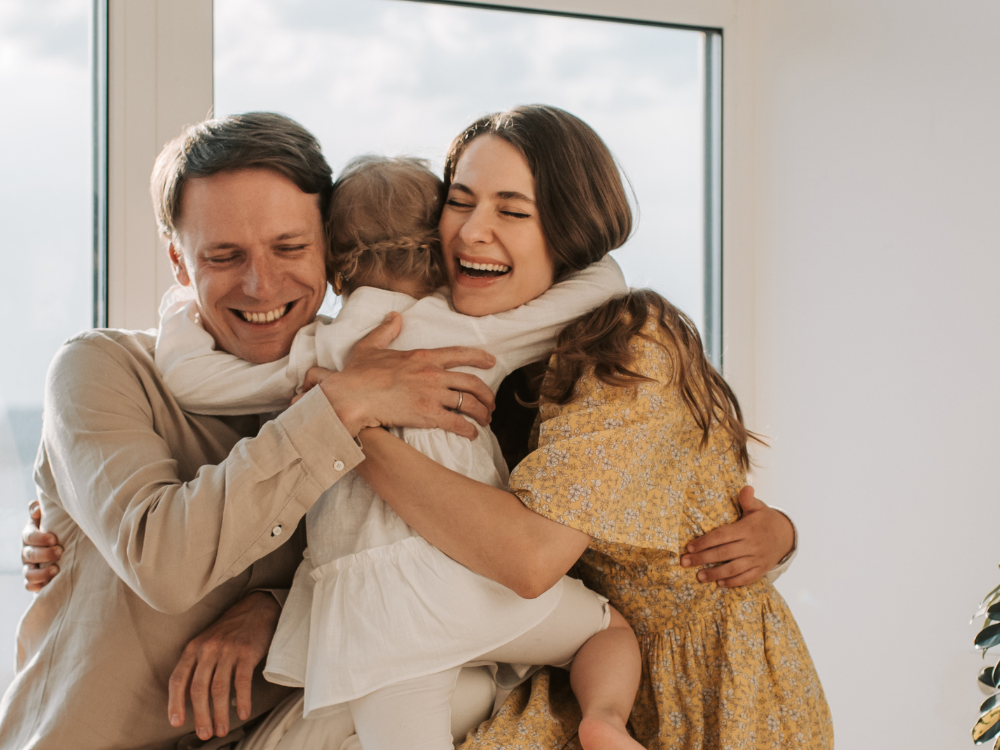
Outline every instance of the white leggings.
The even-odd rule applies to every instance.
[[[453,750],[454,744],[463,740],[466,733],[489,715],[474,716],[476,723],[460,722],[453,729],[452,702],[460,676],[470,685],[475,673],[457,667],[442,672],[393,684],[308,720],[299,715],[282,729],[270,729],[270,741],[258,744],[249,736],[239,750],[346,750],[360,746],[365,750]],[[608,627],[611,613],[606,599],[587,589],[577,580],[565,577],[557,585],[563,591],[555,610],[539,624],[514,640],[478,658],[473,664],[496,663],[545,665],[567,667],[581,646],[592,636]]]

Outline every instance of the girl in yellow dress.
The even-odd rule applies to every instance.
[[[800,633],[783,599],[764,577],[739,587],[699,582],[697,569],[682,566],[681,557],[692,540],[740,517],[738,494],[746,479],[748,437],[734,393],[707,362],[694,324],[665,300],[650,291],[632,291],[577,320],[563,331],[542,385],[537,447],[512,473],[508,492],[488,487],[439,466],[380,429],[362,432],[367,459],[358,470],[405,521],[452,558],[526,596],[538,596],[570,569],[622,613],[638,637],[643,661],[640,687],[627,728],[644,748],[690,750],[705,748],[833,748],[832,724],[821,686]],[[621,235],[624,191],[607,147],[583,160],[573,139],[600,139],[569,114],[549,107],[526,107],[481,119],[455,140],[445,168],[450,198],[456,193],[469,216],[449,233],[442,218],[442,239],[447,263],[449,243],[517,256],[524,248],[525,217],[536,222],[555,270],[585,266],[614,248],[606,238]],[[500,712],[465,742],[464,749],[579,747],[580,713],[563,673],[545,670],[507,699]],[[533,200],[519,204],[514,217],[503,211],[503,195],[477,195],[475,186],[451,183],[469,143],[484,135],[505,139],[520,151],[534,179]],[[461,293],[473,296],[499,291],[470,286]],[[464,174],[475,174],[475,164],[464,164]],[[584,745],[599,746],[594,737],[584,737]]]
[[[629,725],[638,742],[649,748],[832,748],[832,727],[823,692],[799,630],[783,599],[766,579],[736,588],[699,584],[695,571],[677,563],[688,541],[738,517],[737,494],[745,482],[747,434],[733,393],[705,360],[697,332],[689,320],[654,292],[641,291],[619,298],[570,325],[561,336],[544,384],[538,448],[520,463],[511,477],[509,488],[534,512],[586,533],[593,540],[574,569],[588,587],[608,597],[636,631],[643,656],[643,678]],[[536,732],[539,740],[550,735],[553,724],[522,702],[512,702],[490,728],[482,730],[468,748],[502,746],[504,735]],[[572,710],[563,697],[553,697],[549,710]],[[540,747],[563,747],[563,741],[554,737]]]

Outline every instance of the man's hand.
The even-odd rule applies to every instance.
[[[26,590],[34,592],[38,592],[48,584],[60,570],[56,563],[62,556],[63,550],[54,534],[40,531],[41,507],[37,499],[29,504],[29,519],[22,532],[22,570]]]
[[[472,439],[477,435],[476,430],[461,414],[468,415],[484,426],[489,423],[495,396],[482,380],[470,374],[449,371],[452,367],[467,366],[487,369],[495,365],[495,358],[485,351],[464,347],[451,347],[428,350],[396,351],[385,348],[401,331],[402,317],[392,312],[382,324],[354,346],[342,371],[334,372],[316,368],[309,371],[304,385],[307,390],[319,384],[350,435],[355,436],[365,427],[394,426],[441,428]]]
[[[753,583],[772,569],[791,551],[794,543],[794,529],[789,519],[781,512],[773,509],[754,497],[752,486],[744,486],[738,497],[743,513],[740,520],[717,528],[689,543],[686,554],[681,559],[681,566],[690,567],[721,563],[698,572],[698,579],[703,582],[717,581],[719,586],[732,587]]]
[[[254,592],[231,607],[213,624],[188,644],[169,680],[168,715],[171,726],[178,727],[184,725],[187,694],[190,690],[196,733],[202,741],[212,738],[214,717],[214,734],[223,738],[229,731],[230,689],[235,684],[237,714],[244,721],[251,715],[251,684],[254,670],[267,653],[280,615],[280,607],[272,595],[266,592]]]

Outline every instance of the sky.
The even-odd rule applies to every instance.
[[[0,238],[5,286],[0,298],[0,314],[7,323],[0,331],[0,350],[5,353],[0,363],[0,572],[20,572],[19,536],[32,490],[29,466],[38,442],[37,429],[46,369],[55,351],[65,339],[92,324],[92,234],[90,0],[5,0],[0,3],[0,94],[4,115],[0,120]]]
[[[0,91],[6,116],[0,118],[0,220],[5,278],[18,280],[0,295],[0,316],[17,324],[5,326],[0,335],[0,347],[16,356],[0,365],[0,405],[26,406],[41,403],[45,370],[54,352],[65,338],[92,324],[92,251],[91,138],[90,0],[48,0],[43,4],[26,0],[6,0],[0,4]]]
[[[392,0],[215,0],[215,113],[222,115],[257,109],[280,111],[297,119],[318,136],[335,171],[359,153],[409,154],[427,157],[439,172],[447,146],[455,135],[481,114],[527,102],[557,105],[583,118],[605,139],[633,187],[639,210],[638,231],[617,256],[632,286],[653,286],[701,323],[703,299],[703,145],[703,34],[689,30]]]

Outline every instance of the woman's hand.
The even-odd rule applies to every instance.
[[[756,581],[767,573],[792,551],[795,540],[794,528],[787,516],[755,498],[752,487],[746,485],[741,491],[738,499],[744,514],[739,520],[717,528],[689,543],[686,554],[681,558],[681,567],[688,567],[717,564],[699,571],[698,578],[701,582],[717,581],[719,586],[730,587],[747,585]]]
[[[26,590],[34,592],[38,592],[48,584],[60,570],[56,562],[62,557],[63,549],[53,533],[40,531],[41,507],[38,500],[33,500],[29,505],[29,519],[22,532],[22,570]]]
[[[212,738],[214,714],[214,734],[221,738],[229,732],[230,691],[235,685],[237,714],[244,721],[251,716],[251,687],[253,671],[267,653],[282,609],[270,592],[253,592],[232,606],[214,623],[188,644],[169,680],[168,716],[171,726],[180,727],[185,723],[186,697],[190,693],[196,733],[202,741]]]

